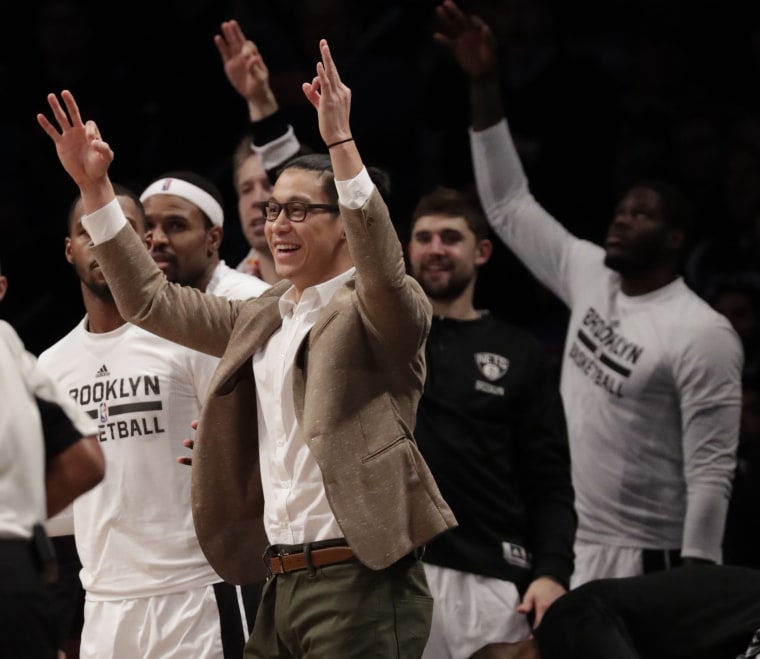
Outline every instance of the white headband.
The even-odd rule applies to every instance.
[[[184,180],[173,178],[163,178],[152,183],[140,194],[140,201],[142,202],[149,197],[158,194],[173,195],[183,198],[199,207],[209,218],[213,225],[223,226],[223,208],[214,197],[199,187]]]

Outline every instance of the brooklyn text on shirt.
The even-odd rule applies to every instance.
[[[95,381],[69,390],[69,394],[86,412],[92,418],[99,422],[99,438],[101,442],[110,440],[149,436],[166,432],[165,424],[162,420],[163,412],[160,378],[155,375],[139,375],[131,377],[111,378],[107,367],[104,363],[94,374]]]
[[[618,321],[608,321],[592,307],[589,307],[577,332],[570,345],[568,357],[594,384],[604,389],[611,395],[623,398],[623,383],[630,377],[634,367],[644,351],[643,347],[623,336],[617,329]]]

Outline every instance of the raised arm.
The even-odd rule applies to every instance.
[[[471,122],[474,130],[480,131],[496,124],[504,118],[500,88],[498,54],[496,41],[491,29],[482,19],[475,15],[467,15],[451,0],[446,0],[435,9],[441,25],[441,31],[435,32],[433,38],[448,48],[460,67],[470,79]]]
[[[351,91],[341,80],[326,40],[322,39],[320,45],[321,60],[316,64],[316,74],[311,83],[307,82],[302,85],[305,96],[317,111],[320,135],[326,146],[330,155],[336,181],[343,181],[351,179],[358,175],[364,166],[357,147],[352,135],[349,121],[351,102]]]
[[[195,288],[169,284],[137,235],[132,229],[116,199],[107,171],[115,155],[101,136],[94,121],[83,122],[76,101],[69,90],[61,92],[62,105],[55,93],[47,96],[57,127],[43,114],[37,114],[39,124],[54,143],[61,164],[79,188],[86,216],[82,221],[94,244],[93,251],[104,274],[122,317],[158,335],[196,350],[220,357],[225,350],[237,310],[237,302],[205,294]]]
[[[269,71],[255,43],[246,37],[237,21],[231,20],[221,23],[221,34],[214,35],[214,42],[221,56],[226,76],[231,85],[246,102],[251,121],[259,121],[277,112],[279,106],[269,83]]]
[[[407,275],[402,248],[385,203],[370,179],[353,137],[350,125],[351,91],[341,79],[326,40],[320,40],[321,61],[317,63],[315,77],[302,85],[305,95],[317,111],[320,135],[328,150],[338,191],[348,248],[356,271],[356,289],[365,320],[385,350],[393,350],[397,356],[409,357],[416,354],[429,328],[430,304],[418,284]]]
[[[436,10],[442,29],[434,34],[434,39],[448,48],[456,62],[469,78],[472,129],[470,139],[476,183],[481,204],[495,233],[515,254],[541,283],[554,292],[566,304],[572,304],[573,288],[585,286],[590,276],[585,268],[592,267],[602,272],[602,248],[575,238],[537,202],[530,192],[526,175],[503,113],[496,40],[490,27],[478,16],[464,14],[452,0],[445,0]]]
[[[301,146],[292,128],[279,110],[279,105],[269,82],[269,70],[256,44],[247,38],[236,20],[222,22],[221,33],[214,36],[214,41],[222,60],[226,76],[231,85],[246,103],[250,120],[250,131],[254,150],[259,156],[266,171],[271,172],[300,151]]]
[[[114,157],[113,152],[108,144],[102,140],[99,129],[93,120],[83,123],[79,109],[70,91],[64,90],[61,95],[66,111],[55,94],[49,94],[47,99],[55,119],[59,127],[59,131],[41,112],[37,116],[38,123],[53,141],[61,164],[80,189],[85,212],[90,214],[106,205],[115,198],[114,190],[108,175],[108,169]]]

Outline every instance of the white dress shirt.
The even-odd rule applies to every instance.
[[[270,544],[295,544],[342,537],[342,532],[328,503],[320,469],[305,442],[295,416],[292,376],[295,356],[300,345],[337,289],[353,276],[356,269],[352,268],[332,279],[304,290],[299,301],[295,303],[295,289],[291,288],[280,298],[279,307],[283,320],[282,325],[271,337],[266,346],[253,357],[253,366],[256,383],[260,464],[265,502],[264,523]],[[372,192],[373,185],[367,172],[364,168],[357,177],[347,181],[336,181],[340,202],[349,208],[357,208],[364,204]]]
[[[270,544],[295,544],[339,537],[343,535],[328,503],[321,472],[303,438],[295,417],[292,377],[294,358],[299,346],[333,295],[343,283],[353,276],[355,269],[351,268],[335,278],[304,290],[299,301],[295,303],[295,288],[290,288],[280,299],[280,310],[283,320],[282,326],[272,335],[266,345],[253,356],[253,367],[256,383],[259,444],[261,472],[265,503],[264,520]],[[115,199],[106,206],[83,218],[83,223],[94,243],[99,244],[114,237],[127,221]],[[340,203],[347,208],[360,208],[369,198],[375,187],[365,167],[355,177],[344,181],[335,181]]]

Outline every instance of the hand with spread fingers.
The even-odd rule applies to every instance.
[[[106,201],[113,197],[113,191],[108,180],[108,169],[114,157],[114,153],[106,142],[102,139],[97,125],[91,120],[84,123],[73,94],[65,89],[61,94],[65,109],[56,95],[51,93],[47,98],[58,128],[42,113],[37,114],[38,122],[47,135],[53,140],[60,161],[66,171],[80,188],[102,189]],[[110,198],[107,197],[110,188]]]
[[[302,88],[306,97],[317,110],[320,134],[326,145],[332,145],[346,140],[350,141],[352,136],[349,121],[351,101],[351,91],[341,80],[326,40],[322,39],[319,46],[322,59],[316,66],[316,75],[311,82],[303,83]]]
[[[434,33],[433,38],[438,42],[448,47],[465,73],[471,78],[477,79],[494,75],[497,71],[498,61],[497,46],[495,38],[491,29],[481,18],[475,15],[467,15],[451,0],[446,0],[436,7],[436,14],[442,26],[442,30]]]
[[[215,35],[214,40],[223,62],[225,73],[231,85],[247,102],[251,121],[258,121],[276,112],[279,106],[269,84],[269,71],[255,43],[247,39],[236,19],[221,23],[221,34]]]

